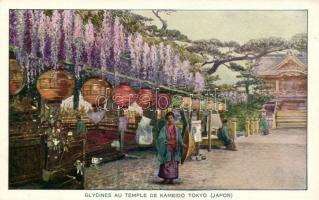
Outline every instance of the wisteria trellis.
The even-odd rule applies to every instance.
[[[197,91],[202,91],[204,87],[204,77],[198,72],[194,73],[190,72],[191,66],[188,60],[182,61],[179,56],[170,45],[165,45],[161,43],[158,45],[150,45],[144,41],[142,36],[139,32],[133,33],[128,32],[121,23],[119,17],[111,18],[104,13],[102,25],[99,31],[94,27],[90,19],[85,24],[80,15],[74,10],[54,10],[51,17],[47,16],[43,10],[10,10],[10,46],[17,49],[16,56],[19,62],[26,67],[31,74],[29,79],[36,78],[36,68],[47,66],[55,66],[59,62],[70,62],[74,64],[76,73],[79,73],[85,65],[99,68],[103,71],[107,70],[135,77],[144,80],[153,80],[156,84],[173,85],[179,88],[188,88]],[[128,61],[123,58],[128,55]]]

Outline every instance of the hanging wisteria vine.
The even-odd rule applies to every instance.
[[[27,68],[29,77],[36,78],[39,72],[39,67],[43,70],[49,67],[54,67],[60,62],[74,63],[74,71],[77,77],[84,66],[96,67],[104,71],[114,72],[136,77],[142,80],[152,80],[157,84],[170,85],[174,85],[174,87],[183,88],[195,89],[195,91],[202,91],[204,87],[204,77],[198,72],[194,74],[190,71],[191,65],[187,60],[182,61],[180,57],[170,45],[166,45],[162,43],[158,45],[151,45],[144,41],[143,36],[139,33],[130,33],[125,28],[118,17],[113,18],[104,13],[103,21],[99,29],[95,28],[91,20],[84,22],[80,15],[73,10],[53,10],[52,16],[46,15],[44,10],[10,10],[10,47],[15,49],[17,60]]]

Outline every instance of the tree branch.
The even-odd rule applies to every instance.
[[[153,14],[159,19],[162,24],[161,30],[166,30],[167,28],[167,23],[164,19],[163,20],[159,14],[160,10],[152,10]]]
[[[286,49],[288,48],[282,48],[280,49],[266,50],[258,54],[253,54],[249,53],[242,56],[234,57],[223,59],[218,60],[206,61],[202,64],[202,66],[208,64],[213,64],[213,66],[206,72],[210,75],[214,73],[215,73],[219,66],[226,63],[235,61],[248,60],[252,60],[260,58],[270,53],[275,52],[281,51]],[[254,56],[251,56],[252,55]]]

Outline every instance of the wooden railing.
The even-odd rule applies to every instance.
[[[246,119],[245,124],[245,137],[251,136],[252,135],[259,134],[260,130],[259,129],[259,125],[260,121],[259,118],[255,117],[250,117]]]

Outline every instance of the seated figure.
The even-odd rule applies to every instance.
[[[227,126],[227,119],[224,119],[222,122],[222,127],[218,129],[217,135],[218,139],[222,140],[224,143],[226,147],[226,150],[237,151],[237,148],[234,142],[229,135],[229,128]]]

